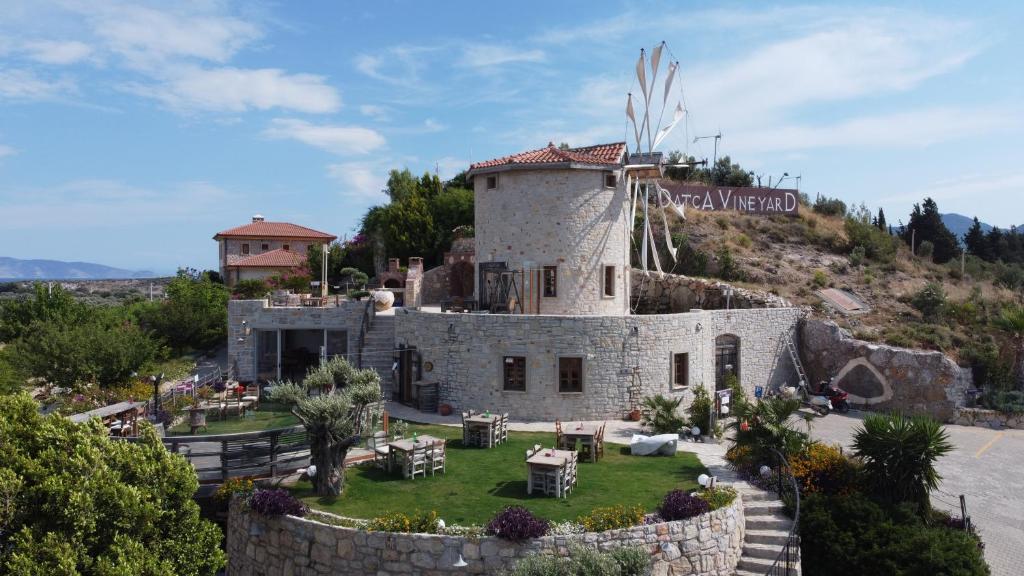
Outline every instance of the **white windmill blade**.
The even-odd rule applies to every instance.
[[[668,74],[665,81],[663,99],[663,106],[667,104],[670,92],[673,84],[674,76],[679,66],[678,62],[670,62],[668,68]]]
[[[655,247],[655,242],[652,229],[648,222],[647,230],[647,234],[650,239],[652,256],[654,261],[655,267],[658,273],[663,273],[663,272],[657,250]]]
[[[652,95],[659,67],[661,54],[665,43],[662,42],[652,50],[651,59],[650,58],[652,74],[650,84],[650,91]]]
[[[677,250],[673,245],[665,211],[667,204],[662,207],[661,214],[662,218],[665,241],[668,251],[673,261],[677,261]]]
[[[642,199],[643,203],[644,218],[642,244],[641,252],[642,268],[645,272],[647,271],[648,249],[648,239],[652,237],[650,229],[649,212],[648,207],[649,201],[646,188],[644,188],[643,197]]]
[[[627,97],[626,115],[631,120],[634,130],[636,142],[636,150],[639,151],[641,138],[640,132],[634,112],[631,93],[629,93]]]
[[[629,225],[631,230],[634,228],[636,214],[637,200],[637,192],[636,187],[631,175],[627,175],[627,179],[626,190],[630,191],[631,197],[631,204]]]
[[[645,98],[645,102],[648,98],[648,89],[646,79],[645,51],[641,48],[641,54],[636,65],[636,73],[638,81]]]
[[[683,117],[685,112],[680,103],[678,103],[671,123],[658,131],[658,133],[654,141],[653,146],[655,148],[665,139]]]
[[[680,205],[675,202],[669,192],[658,184],[659,193],[663,196],[666,204],[671,207],[677,216],[685,220],[685,205]]]

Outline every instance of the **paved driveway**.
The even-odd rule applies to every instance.
[[[985,556],[991,567],[993,576],[1017,576],[1024,573],[1024,430],[995,430],[984,428],[946,425],[954,450],[938,462],[938,469],[943,478],[938,493],[933,493],[932,500],[934,507],[959,511],[959,495],[965,495],[968,514],[977,526],[986,545]],[[855,411],[847,415],[831,414],[813,421],[811,432],[813,437],[831,443],[838,443],[847,448],[851,446],[854,429],[858,426],[863,415]]]

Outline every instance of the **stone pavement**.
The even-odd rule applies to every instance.
[[[934,507],[951,510],[960,514],[959,495],[965,494],[968,513],[985,542],[985,555],[994,576],[1015,576],[1024,573],[1024,457],[1024,430],[995,430],[987,428],[946,425],[946,429],[955,449],[936,464],[942,478],[938,492],[931,495]],[[811,432],[813,437],[826,442],[840,444],[846,449],[851,447],[853,434],[865,414],[855,411],[847,415],[834,414],[813,420]]]

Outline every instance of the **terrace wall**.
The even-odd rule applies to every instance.
[[[784,338],[795,326],[802,312],[794,307],[722,311],[703,311],[681,314],[618,316],[566,316],[451,314],[406,310],[396,314],[396,341],[418,347],[424,366],[432,365],[432,371],[423,370],[422,380],[441,383],[441,401],[457,408],[509,412],[511,417],[532,420],[621,418],[630,409],[631,393],[637,404],[642,397],[657,394],[683,398],[684,407],[690,403],[697,385],[715,389],[715,338],[729,333],[740,338],[740,383],[752,396],[754,387],[795,382],[794,368],[785,353]],[[583,393],[559,393],[557,372],[558,358],[564,356],[583,357]],[[526,391],[504,391],[504,356],[526,357]],[[678,353],[689,353],[689,387],[672,387],[672,357]]]
[[[372,532],[330,525],[309,519],[292,517],[265,517],[254,514],[237,501],[232,504],[227,533],[228,573],[233,576],[359,574],[426,576],[451,573],[470,574],[494,574],[530,554],[570,555],[570,543],[605,550],[628,546],[643,546],[651,553],[654,575],[724,576],[734,574],[744,541],[745,523],[741,499],[737,498],[732,505],[692,519],[572,536],[548,536],[520,543],[513,543],[496,537],[470,538],[453,536]],[[451,567],[460,553],[468,566],[460,568]]]

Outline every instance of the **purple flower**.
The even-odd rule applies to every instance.
[[[549,526],[548,521],[534,516],[528,509],[518,506],[509,506],[497,514],[487,526],[487,533],[513,541],[518,541],[540,537],[547,533]]]

